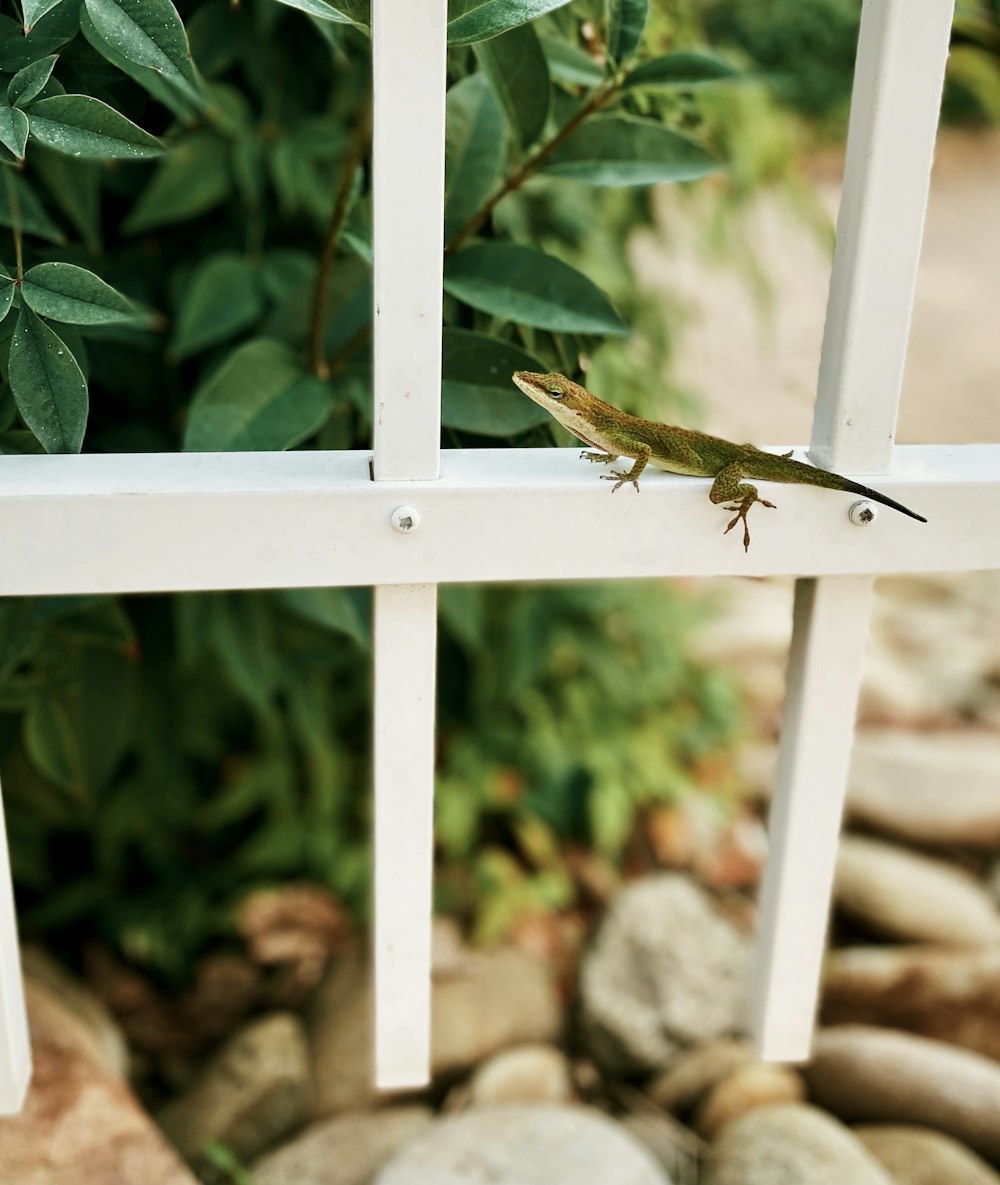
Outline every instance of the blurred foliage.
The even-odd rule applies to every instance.
[[[59,0],[48,9],[25,1],[22,13],[0,19],[1,224],[11,228],[0,295],[0,452],[362,448],[370,443],[369,7],[361,0],[178,0]],[[22,930],[79,948],[96,934],[134,963],[179,983],[205,946],[232,938],[234,904],[253,887],[290,879],[317,880],[362,916],[369,896],[370,597],[367,590],[334,589],[119,598],[56,598],[0,601],[0,756]],[[551,420],[508,383],[514,366],[585,373],[610,398],[637,409],[668,397],[669,325],[638,285],[624,246],[633,226],[651,222],[649,184],[692,181],[723,168],[722,144],[739,138],[740,108],[710,116],[712,99],[743,84],[732,64],[706,48],[685,13],[661,5],[648,25],[645,0],[451,0],[449,25],[444,404],[445,446],[550,444]],[[439,899],[485,937],[504,931],[522,912],[571,904],[575,891],[565,858],[573,845],[593,845],[610,860],[622,858],[642,807],[686,792],[699,781],[701,759],[729,741],[740,714],[726,679],[685,661],[681,642],[695,611],[681,593],[634,585],[441,589]]]

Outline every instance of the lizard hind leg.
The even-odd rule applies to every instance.
[[[752,505],[757,503],[769,508],[775,508],[774,504],[760,497],[757,488],[751,484],[742,481],[742,468],[737,464],[724,467],[717,475],[710,491],[710,499],[713,504],[721,504],[732,500],[733,504],[726,506],[728,510],[737,512],[726,528],[724,533],[731,531],[742,518],[744,528],[743,541],[745,551],[749,551],[750,537],[747,520],[747,514]]]

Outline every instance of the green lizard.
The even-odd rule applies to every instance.
[[[724,533],[743,520],[745,550],[749,549],[748,511],[755,502],[773,509],[774,504],[761,498],[756,487],[742,480],[747,477],[777,482],[805,484],[855,493],[890,507],[923,523],[926,519],[883,494],[834,473],[791,459],[791,452],[782,455],[764,452],[749,444],[739,445],[701,432],[650,421],[626,414],[588,392],[585,388],[557,373],[544,374],[521,371],[512,376],[518,388],[594,451],[583,451],[580,456],[594,462],[608,463],[622,456],[635,459],[630,471],[617,469],[600,476],[614,481],[613,493],[628,481],[639,491],[638,479],[648,463],[673,473],[714,478],[709,494],[712,504],[731,502],[725,509],[737,512]]]

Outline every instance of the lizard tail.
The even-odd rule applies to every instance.
[[[845,478],[840,478],[840,488],[845,491],[860,495],[887,506],[918,521],[926,523],[927,519],[896,501],[881,493],[870,488]]]
[[[854,493],[887,506],[920,522],[927,522],[926,518],[879,492],[830,471],[785,457],[775,457],[769,455],[769,462],[763,467],[751,472],[751,467],[747,466],[747,475],[770,480],[793,482]],[[773,461],[780,462],[776,466]]]

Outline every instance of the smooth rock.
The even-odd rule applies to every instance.
[[[911,942],[934,942],[956,946],[982,946],[1000,942],[1000,914],[985,890],[967,874],[951,865],[872,839],[846,835],[841,838],[836,867],[835,904],[847,916],[878,933]]]
[[[590,1049],[596,1060],[613,1072],[653,1071],[665,1067],[688,1045],[736,1032],[742,1025],[746,997],[748,954],[747,938],[723,915],[706,891],[679,874],[664,874],[637,881],[623,890],[607,913],[582,964],[580,976],[582,1015]]]
[[[895,1185],[872,1156],[848,1129],[818,1109],[802,1104],[787,1104],[755,1110],[728,1125],[710,1147],[705,1161],[701,1185]]]
[[[670,1185],[668,1177],[646,1149],[601,1111],[581,1105],[548,1105],[481,1108],[439,1120],[412,1141],[377,1174],[373,1185],[413,1185],[425,1182],[435,1185],[589,1185],[608,1182],[617,1185]]]
[[[714,1086],[698,1110],[693,1125],[696,1131],[706,1139],[712,1139],[727,1125],[753,1110],[763,1107],[804,1101],[806,1092],[802,1077],[791,1066],[754,1062],[739,1066]]]
[[[812,1099],[844,1120],[889,1122],[931,1127],[956,1138],[995,1162],[1000,1160],[1000,1065],[988,1059],[929,1039],[878,1028],[850,1025],[824,1030],[815,1038],[812,1062],[803,1068]]]
[[[188,1160],[197,1161],[205,1143],[216,1142],[226,1145],[240,1160],[250,1160],[287,1132],[304,1123],[310,1112],[312,1096],[311,1069],[305,1031],[297,1015],[277,1012],[251,1024],[230,1040],[213,1058],[191,1090],[164,1108],[157,1118],[165,1133]]]
[[[618,1119],[619,1124],[651,1153],[667,1174],[668,1178],[678,1184],[698,1182],[701,1159],[704,1154],[705,1143],[693,1132],[672,1116],[656,1109],[644,1108],[627,1112]]]
[[[827,1026],[856,1023],[902,1029],[964,1047],[1000,1061],[1000,948],[956,949],[933,947],[860,947],[834,950],[825,965],[821,1016]]]
[[[22,1113],[0,1119],[0,1181],[7,1185],[157,1185],[198,1185],[193,1177],[116,1071],[108,1068],[106,1048],[82,1024],[76,1002],[64,1006],[50,988],[29,979],[26,990],[35,1071]]]
[[[900,730],[864,730],[857,735],[851,767],[847,803],[849,816],[890,835],[924,844],[955,844],[996,849],[1000,843],[1000,737],[994,733],[954,730],[929,733]]]
[[[515,1103],[562,1103],[571,1101],[574,1092],[569,1064],[564,1053],[553,1045],[531,1044],[502,1051],[494,1055],[476,1069],[468,1085],[467,1102],[475,1106]]]
[[[423,1106],[401,1106],[366,1112],[349,1112],[314,1123],[282,1147],[255,1162],[252,1171],[254,1185],[368,1185],[374,1173],[395,1153],[431,1123],[433,1113]]]
[[[1000,1176],[983,1160],[956,1141],[938,1132],[921,1128],[872,1125],[854,1128],[855,1134],[890,1174],[897,1185],[1000,1185]]]
[[[753,1044],[746,1039],[730,1038],[705,1042],[682,1054],[674,1064],[650,1081],[645,1088],[648,1095],[657,1105],[668,1111],[683,1113],[694,1108],[714,1086],[740,1067],[755,1060],[756,1054]]]

